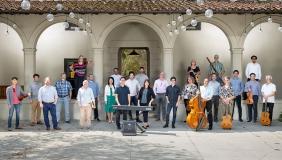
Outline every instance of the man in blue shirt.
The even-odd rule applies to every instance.
[[[242,118],[242,114],[241,99],[241,94],[243,93],[244,89],[244,85],[242,81],[239,77],[239,72],[238,70],[234,70],[233,73],[233,77],[231,79],[231,85],[234,92],[234,96],[236,97],[234,100],[233,106],[232,117],[233,118],[235,103],[237,104],[239,117],[239,121],[242,122],[243,122]]]
[[[131,103],[130,104],[131,99],[130,92],[129,88],[125,85],[126,80],[125,77],[121,77],[120,80],[120,87],[118,87],[115,91],[116,97],[116,101],[118,105],[130,105]],[[125,110],[121,111],[119,109],[116,113],[116,121],[117,129],[121,129],[120,124],[120,114],[123,114],[123,120],[127,120],[127,111]]]
[[[252,110],[254,110],[254,117],[253,122],[255,123],[257,120],[257,106],[258,100],[260,93],[260,84],[257,80],[256,82],[256,75],[255,73],[251,73],[250,75],[250,79],[252,79],[246,83],[245,86],[245,92],[251,92],[253,95],[253,102],[254,100],[253,104],[248,104],[248,108],[249,120],[246,122],[251,122],[252,120]]]
[[[220,84],[217,80],[217,77],[215,73],[212,73],[211,78],[213,79],[209,82],[208,86],[212,88],[213,95],[212,99],[212,103],[214,107],[214,122],[218,122],[218,113],[219,101],[220,97],[219,96]]]
[[[55,87],[57,91],[58,97],[58,101],[56,105],[56,115],[58,123],[60,120],[61,109],[62,105],[64,105],[65,117],[65,121],[66,123],[70,123],[70,114],[69,103],[71,99],[72,93],[72,89],[73,89],[69,81],[66,80],[66,75],[67,74],[63,73],[61,75],[61,80],[59,80],[55,83]]]
[[[98,102],[99,92],[100,92],[98,83],[96,82],[93,74],[89,74],[88,77],[88,83],[90,88],[92,89],[95,100],[96,108],[93,108],[94,114],[94,119],[98,121],[98,122],[100,121],[98,111]]]

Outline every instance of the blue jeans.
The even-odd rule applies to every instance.
[[[70,99],[69,96],[67,96],[63,98],[58,98],[58,100],[56,106],[56,112],[57,122],[61,121],[60,120],[60,117],[62,105],[64,105],[65,117],[65,121],[69,121],[70,119],[70,110],[69,103]]]
[[[44,103],[43,101],[43,109],[44,121],[47,128],[51,128],[50,127],[48,114],[49,110],[52,117],[53,128],[57,128],[58,127],[57,124],[58,126],[56,115],[56,105],[52,103]]]
[[[167,104],[166,119],[166,123],[168,126],[169,122],[169,118],[171,110],[173,110],[173,116],[172,125],[175,125],[176,117],[177,108],[176,103],[169,103]]]
[[[12,121],[14,110],[16,110],[16,128],[19,127],[20,114],[20,110],[21,104],[14,104],[14,106],[13,104],[9,110],[8,123],[8,128],[11,128],[12,126]]]

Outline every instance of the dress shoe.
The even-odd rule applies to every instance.
[[[241,119],[238,120],[241,122],[243,122],[243,120]]]
[[[51,129],[48,127],[45,129],[48,131]]]
[[[37,124],[33,122],[29,125],[31,126],[35,126]]]
[[[70,124],[70,121],[66,121],[64,122]]]
[[[168,126],[168,124],[166,124],[162,127],[165,128],[169,127]]]
[[[116,127],[118,128],[116,129],[121,130],[121,127],[119,126]]]
[[[40,122],[36,122],[38,123],[36,124],[43,125],[43,122],[39,121]]]
[[[8,128],[8,131],[12,131],[12,128]]]
[[[21,127],[17,127],[14,129],[24,129]]]
[[[176,128],[174,124],[172,126],[173,129]]]
[[[214,119],[214,122],[218,122],[218,119]]]
[[[209,126],[208,130],[212,130],[212,126]]]
[[[61,130],[61,128],[60,127],[56,127],[56,128],[53,129],[55,130]]]
[[[100,122],[100,119],[99,118],[95,119],[99,122]]]
[[[253,120],[249,120],[246,122],[251,122]]]
[[[158,118],[154,121],[160,121],[160,119]]]
[[[136,119],[136,122],[141,123],[143,122],[139,119]]]

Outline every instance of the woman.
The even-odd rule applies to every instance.
[[[191,110],[191,108],[189,106],[189,102],[192,97],[196,96],[198,89],[196,85],[194,83],[194,78],[192,76],[188,76],[187,79],[187,81],[182,92],[183,100],[184,98],[184,103],[186,110],[186,115],[187,117]],[[186,123],[186,121],[183,122]]]
[[[91,124],[91,116],[92,108],[95,108],[95,102],[93,92],[91,88],[89,87],[88,86],[88,81],[86,80],[83,81],[83,86],[78,90],[77,99],[78,104],[80,108],[80,125],[82,130],[85,126],[88,130],[90,128]]]
[[[117,104],[116,103],[114,94],[115,92],[114,79],[113,77],[109,77],[108,80],[108,82],[106,86],[105,87],[104,93],[105,109],[106,114],[108,118],[108,122],[111,123],[113,123],[113,114],[114,110],[113,109],[113,105]]]
[[[198,87],[198,81],[200,73],[200,70],[199,65],[198,67],[195,60],[192,60],[191,63],[190,67],[189,65],[187,70],[188,76],[192,76],[195,80],[194,84],[195,83]]]
[[[87,61],[84,61],[84,58],[81,54],[78,58],[78,62],[74,64],[72,68],[69,69],[72,69],[75,73],[75,93],[77,93],[79,88],[82,86],[82,82],[85,80],[86,74],[87,65]]]
[[[270,122],[272,122],[273,109],[275,101],[276,87],[276,85],[272,83],[272,76],[270,75],[266,75],[265,79],[266,81],[265,85],[264,83],[261,90],[263,101],[263,103],[265,103],[269,113]]]
[[[150,86],[150,83],[148,79],[144,81],[144,87],[141,88],[138,96],[138,105],[141,106],[151,106],[152,103],[155,98],[155,95],[153,90]],[[144,123],[143,128],[147,129],[149,127],[148,120],[148,111],[143,111],[143,115]]]
[[[235,99],[234,92],[231,86],[230,79],[230,77],[226,76],[225,76],[223,80],[224,81],[224,85],[220,88],[220,98],[222,105],[222,113],[221,117],[227,113],[228,114],[232,115],[233,107],[232,109],[233,105],[233,100]]]

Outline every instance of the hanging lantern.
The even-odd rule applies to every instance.
[[[207,9],[205,12],[205,16],[208,18],[211,18],[213,15],[213,11],[211,9]]]
[[[54,19],[54,15],[51,13],[49,13],[49,15],[48,13],[46,17],[49,22],[53,21]]]
[[[30,0],[23,0],[21,3],[21,8],[24,10],[30,10],[31,6],[30,2],[28,1]]]

